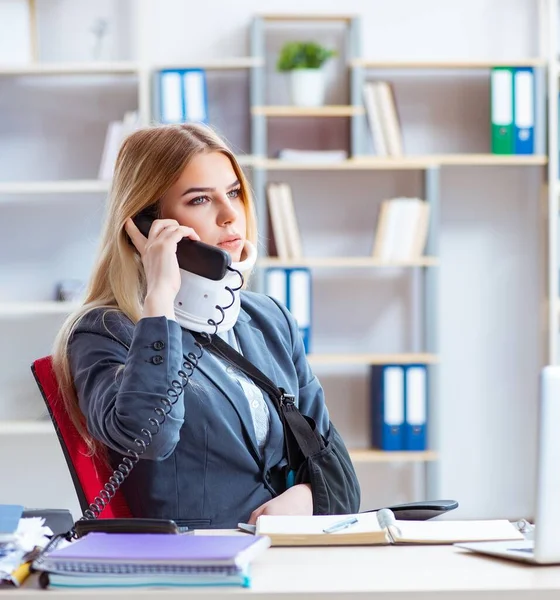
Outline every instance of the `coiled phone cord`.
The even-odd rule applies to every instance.
[[[210,334],[206,332],[200,333],[205,342],[194,341],[199,353],[190,352],[186,355],[182,367],[178,372],[180,380],[173,380],[167,391],[167,397],[160,399],[161,405],[153,408],[155,415],[148,419],[150,427],[146,427],[141,430],[141,437],[134,438],[135,449],[129,449],[128,454],[115,469],[102,489],[92,502],[79,520],[92,520],[98,518],[103,510],[107,506],[130,473],[152,442],[153,436],[158,434],[169,413],[182,395],[203,354],[203,346],[211,342],[211,336],[216,334],[219,326],[225,319],[225,312],[235,303],[235,292],[239,291],[244,285],[244,277],[240,271],[229,266],[228,270],[238,274],[241,282],[239,286],[233,289],[228,286],[224,287],[231,295],[231,303],[224,307],[218,305],[214,306],[220,313],[220,321],[209,318],[207,322],[215,330]],[[74,527],[70,533],[72,537],[76,537]]]

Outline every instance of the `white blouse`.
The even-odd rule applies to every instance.
[[[236,381],[243,391],[249,404],[258,448],[261,455],[264,447],[268,439],[270,426],[270,413],[262,391],[257,385],[241,371],[237,368],[231,365],[219,356],[214,355],[224,370],[232,380]],[[217,334],[226,342],[236,350],[241,353],[233,328],[227,331]]]

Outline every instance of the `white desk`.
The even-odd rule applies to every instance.
[[[165,590],[116,589],[68,590],[45,591],[26,588],[17,590],[0,590],[0,599],[69,600],[98,597],[104,600],[121,600],[134,597],[147,598],[182,597],[186,600],[217,600],[229,595],[248,597],[254,600],[299,600],[303,599],[352,600],[367,598],[374,600],[556,600],[560,597],[560,567],[534,567],[517,563],[482,557],[448,546],[396,547],[281,548],[271,548],[253,564],[253,584],[251,589],[227,588],[184,588]]]

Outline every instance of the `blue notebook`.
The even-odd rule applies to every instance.
[[[239,572],[234,574],[171,574],[128,574],[106,575],[84,574],[70,574],[49,573],[48,578],[48,587],[53,588],[114,588],[118,587],[127,588],[165,587],[167,588],[201,586],[216,586],[221,587],[225,586],[250,587],[250,577],[248,573]]]

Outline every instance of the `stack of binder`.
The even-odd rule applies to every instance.
[[[535,154],[535,80],[534,69],[530,67],[494,67],[491,73],[491,147],[494,154],[518,155]]]
[[[393,364],[371,366],[371,430],[373,447],[388,451],[422,451],[427,449],[427,437],[426,432],[428,387],[427,366],[422,364],[403,365]]]
[[[33,567],[41,571],[41,585],[60,588],[164,586],[168,587],[202,585],[233,586],[250,587],[249,569],[251,562],[270,546],[270,539],[265,536],[227,535],[188,535],[92,532],[65,547],[57,549],[36,560]]]
[[[302,337],[306,353],[310,353],[311,341],[311,318],[312,284],[311,273],[310,269],[301,267],[289,268],[274,267],[266,269],[265,280],[266,294],[275,299],[286,307],[293,315],[298,325],[299,331]]]
[[[208,123],[208,108],[206,74],[203,69],[167,69],[159,71],[159,119],[161,123],[166,124],[193,122]]]

